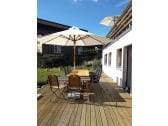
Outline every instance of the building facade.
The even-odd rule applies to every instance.
[[[41,19],[38,18],[37,21],[37,37],[42,37],[42,36],[57,32],[58,32],[69,29],[72,26],[69,26],[53,22]],[[63,48],[61,46],[53,45],[46,44],[42,44],[38,42],[37,43],[37,52],[44,55],[60,54],[63,52],[63,51],[65,52],[67,52],[63,50],[67,50],[65,49],[61,49]],[[68,50],[70,49],[66,49]]]
[[[107,37],[111,38],[112,40],[109,44],[104,47],[102,54],[102,66],[103,72],[113,79],[116,83],[131,94],[132,92],[132,42],[133,44],[132,35],[132,3],[130,2],[116,22],[108,34]]]

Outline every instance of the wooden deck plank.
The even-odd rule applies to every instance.
[[[41,105],[37,105],[38,110],[37,108],[37,114],[40,115],[40,113],[44,111],[45,108],[46,110],[46,107],[49,103],[49,99],[44,99],[43,101],[43,105],[41,102]],[[42,101],[42,100],[41,99],[41,101]]]
[[[108,106],[104,107],[104,109],[107,121],[109,126],[114,126],[113,120],[112,119],[108,108],[106,107]]]
[[[130,126],[131,125],[131,121],[129,120],[128,119],[129,116],[131,116],[131,111],[128,105],[127,106],[127,102],[118,102],[117,112],[115,112],[119,115],[118,118],[123,120],[119,122],[122,122],[122,125]],[[123,93],[119,93],[121,97],[123,94]]]
[[[67,126],[70,120],[72,112],[73,112],[75,108],[73,107],[76,105],[73,104],[68,105],[70,106],[67,114],[66,115],[65,119],[64,120],[63,125]]]
[[[79,103],[78,108],[75,120],[74,126],[79,126],[80,124],[81,115],[82,111],[82,104],[80,104]]]
[[[75,119],[77,115],[78,108],[78,104],[74,104],[73,109],[73,113],[72,111],[71,117],[69,121],[69,125],[68,123],[69,126],[74,126]]]
[[[103,126],[100,112],[100,105],[101,101],[100,97],[99,88],[98,90],[99,85],[98,84],[94,84],[93,87],[93,92],[95,92],[94,98],[93,99],[95,104],[94,108],[95,106],[95,112],[96,122],[97,126]]]
[[[108,126],[108,124],[105,114],[104,109],[101,105],[100,109],[100,113],[102,121],[103,126]]]
[[[42,111],[37,115],[39,115],[38,122],[37,120],[38,125],[41,125],[41,122],[45,119],[48,114],[52,109],[53,106],[52,103],[48,102],[49,103],[45,105],[48,107],[45,107],[44,111]]]
[[[106,91],[102,92],[102,94],[101,94],[103,98],[103,99],[107,99],[105,100],[109,102],[106,102],[107,107],[106,105],[104,108],[106,111],[106,115],[108,119],[107,119],[109,126],[113,125],[111,126],[115,125],[113,126],[119,126],[119,124],[115,114],[113,113],[112,106],[116,107],[115,106],[113,97],[109,97],[109,93],[111,93],[107,91],[109,90],[105,90],[102,86],[102,83],[101,85],[102,89]]]
[[[36,112],[39,112],[44,109],[45,104],[48,104],[49,102],[49,98],[50,94],[48,86],[46,86],[42,89],[39,90],[41,91],[40,94],[42,94],[42,98],[38,100],[37,105],[38,111]]]
[[[83,104],[82,107],[82,112],[81,117],[80,126],[85,126],[86,120],[86,104]]]
[[[106,91],[107,95],[106,93],[106,96],[109,101],[113,101],[107,104],[110,106],[108,106],[109,112],[113,121],[114,125],[115,126],[123,126],[124,124],[122,119],[121,121],[121,118],[119,114],[120,113],[116,113],[116,108],[117,110],[114,96],[112,96],[111,97],[111,93],[113,93],[113,95],[115,95],[113,91],[110,90],[109,92],[110,87],[109,89],[108,85],[105,85],[108,87],[103,87]]]
[[[53,124],[54,120],[60,111],[58,110],[60,110],[62,106],[58,103],[55,104],[57,105],[54,105],[53,111],[51,115],[49,116],[47,121],[45,125],[46,126],[51,126]]]
[[[71,107],[69,103],[68,104],[66,108],[65,108],[61,116],[59,122],[58,120],[57,126],[64,126],[64,121],[66,118],[67,113],[68,114],[70,107]]]
[[[108,124],[105,114],[104,110],[104,106],[101,104],[104,104],[104,101],[107,100],[105,96],[104,98],[103,95],[104,92],[101,87],[100,84],[97,84],[97,86],[96,90],[99,97],[98,96],[99,105],[100,103],[99,109],[101,118],[102,122],[101,120],[103,126],[108,126]]]
[[[51,122],[53,114],[57,112],[53,111],[55,110],[58,105],[59,104],[55,104],[55,107],[54,105],[51,111],[49,111],[48,115],[44,118],[40,124],[42,126],[46,126],[51,125]]]
[[[102,123],[101,115],[100,114],[100,110],[99,106],[95,105],[95,110],[96,118],[96,122],[97,126],[103,126]]]
[[[91,126],[96,126],[96,118],[94,105],[91,105]]]
[[[91,124],[91,106],[88,104],[86,104],[86,118],[85,116],[86,120],[85,118],[86,124],[86,126],[90,126]]]
[[[60,120],[63,113],[66,107],[67,105],[68,107],[67,103],[62,103],[61,105],[60,103],[60,108],[57,115],[54,117],[53,121],[51,126],[56,126],[59,121]]]

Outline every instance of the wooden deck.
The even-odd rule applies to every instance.
[[[50,102],[50,99],[55,97],[52,94],[48,85],[45,86],[37,92],[42,94],[42,97],[38,99],[37,106],[37,122],[38,126],[131,126],[132,124],[132,99],[127,92],[124,91],[119,87],[109,78],[103,74],[100,80],[100,84],[92,84],[90,93],[85,95],[89,95],[84,97],[84,100],[80,101],[62,101],[64,100],[57,102]]]

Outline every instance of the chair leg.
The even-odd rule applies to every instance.
[[[63,97],[63,99],[66,99],[64,95],[63,91],[60,90],[62,89],[58,89],[60,93]],[[63,88],[62,90],[64,90]]]
[[[63,92],[64,88],[61,92],[61,89],[58,88],[56,89],[51,88],[51,90],[55,96],[56,97],[55,100],[63,99],[66,100],[66,99]],[[59,94],[57,92],[58,90]],[[60,96],[61,94],[62,96],[63,97]],[[51,99],[50,100],[51,102]]]
[[[57,92],[57,89],[53,90],[55,89],[51,88],[52,93],[54,94],[56,98],[59,98],[56,92]],[[52,101],[51,98],[50,101]],[[55,100],[56,100],[56,99],[55,98]]]

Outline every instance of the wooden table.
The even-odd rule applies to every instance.
[[[80,76],[81,77],[89,77],[89,70],[85,69],[78,69],[74,70],[71,70],[73,71],[66,76],[68,76],[72,74],[75,74]]]
[[[68,81],[68,76],[63,76],[65,77],[58,77],[58,80],[61,81]],[[81,81],[90,81],[90,77],[80,77],[81,79]]]
[[[57,79],[61,80],[68,81],[68,78],[70,75],[75,75],[73,74],[78,75],[79,75],[81,79],[81,81],[85,83],[85,88],[82,89],[82,91],[86,92],[84,91],[89,92],[89,83],[90,79],[89,74],[89,70],[85,69],[75,69],[77,70],[72,70],[72,72],[66,75],[67,77],[67,78],[65,77],[60,77]]]

